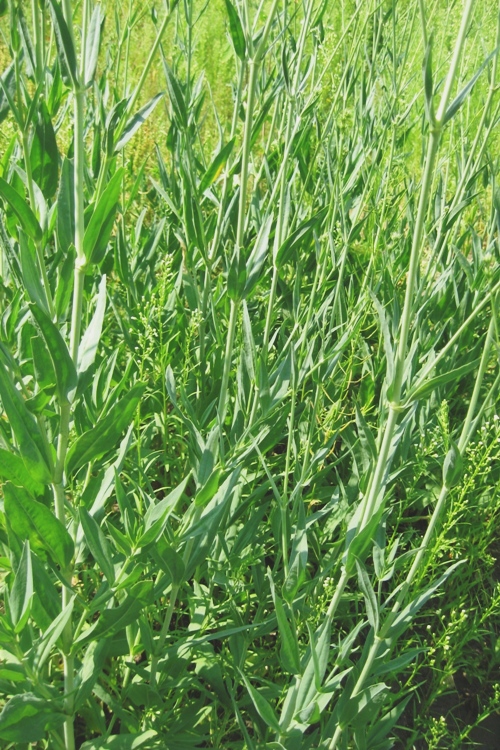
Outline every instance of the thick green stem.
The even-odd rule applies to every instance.
[[[77,261],[83,264],[85,257],[83,248],[84,226],[84,172],[85,154],[84,131],[84,114],[85,92],[82,90],[75,91],[74,115],[74,154],[75,164],[74,187],[75,211],[75,245],[77,256]]]
[[[56,517],[66,527],[64,477],[64,465],[68,448],[71,407],[69,402],[63,402],[60,408],[60,422],[56,464],[54,469],[53,480],[53,486]],[[72,623],[69,619],[62,634],[64,673],[64,699],[67,716],[64,725],[64,735],[67,750],[74,750],[75,746],[73,719],[74,661],[71,651],[73,639]],[[63,584],[62,591],[62,607],[63,611],[69,604],[72,595],[69,587]],[[63,578],[71,585],[71,580],[73,571],[72,564],[66,569],[62,571]]]

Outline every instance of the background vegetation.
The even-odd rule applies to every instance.
[[[487,739],[500,699],[499,455],[498,370],[499,211],[498,74],[499,6],[490,0],[356,2],[189,0],[154,4],[1,0],[0,154],[0,559],[4,606],[0,616],[1,747],[222,749],[465,748]]]

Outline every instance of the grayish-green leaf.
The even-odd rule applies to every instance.
[[[20,561],[16,573],[13,586],[9,596],[9,604],[11,617],[15,628],[15,633],[20,633],[26,625],[31,612],[32,599],[34,595],[32,566],[31,563],[31,553],[29,541],[25,541]]]
[[[83,336],[79,347],[78,360],[78,371],[79,375],[85,373],[94,363],[101,335],[106,305],[106,276],[103,274],[99,287],[95,311],[91,321]]]

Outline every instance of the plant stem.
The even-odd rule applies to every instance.
[[[171,621],[173,614],[178,593],[180,588],[178,585],[174,585],[171,590],[169,599],[169,603],[163,624],[160,633],[157,646],[151,658],[150,677],[150,683],[152,687],[156,686],[156,676],[160,655],[168,634]]]
[[[285,202],[287,182],[287,167],[293,140],[292,136],[293,121],[293,105],[297,103],[300,72],[308,30],[313,6],[313,2],[309,2],[306,11],[298,44],[298,49],[291,94],[288,102],[286,118],[285,148],[281,170],[280,190],[278,216],[275,243],[276,253],[284,240],[286,228]],[[276,262],[276,254],[273,252],[273,268],[263,340],[262,349],[266,354],[269,346],[270,332],[275,302],[278,278],[278,268]],[[293,129],[293,135],[295,135],[295,129]]]
[[[384,476],[386,472],[390,446],[397,422],[397,417],[401,407],[401,398],[408,346],[409,333],[412,317],[414,298],[427,210],[430,197],[436,157],[443,127],[443,122],[465,39],[474,0],[468,0],[463,12],[461,25],[447,77],[435,120],[431,128],[412,243],[403,310],[394,365],[394,379],[390,386],[389,401],[389,416],[384,429],[382,445],[364,502],[364,508],[360,528],[364,527],[374,512],[379,495],[382,490]]]
[[[426,554],[440,518],[444,509],[450,488],[443,483],[438,499],[422,542],[415,557],[390,613],[380,631],[375,635],[373,643],[358,679],[353,689],[353,696],[359,694],[369,676],[380,647],[389,634],[395,618],[405,600],[413,581],[418,573],[422,573]],[[462,455],[472,435],[470,427],[476,410],[482,385],[488,364],[492,344],[494,339],[495,322],[494,311],[487,334],[473,392],[458,444],[459,451]]]
[[[370,520],[377,506],[380,494],[384,491],[384,479],[390,458],[389,454],[401,406],[401,398],[415,290],[426,217],[430,196],[436,156],[443,127],[443,122],[463,47],[474,0],[467,0],[463,13],[461,25],[435,121],[431,126],[412,244],[403,311],[394,365],[394,378],[390,385],[389,400],[389,414],[383,430],[383,435],[374,470],[370,480],[368,492],[363,501],[363,510],[358,530],[358,534]],[[370,671],[377,654],[380,642],[384,638],[376,638],[360,676],[353,690],[353,696],[361,689]],[[335,750],[344,728],[338,725],[329,745],[329,750]],[[338,584],[334,599],[340,600],[340,594],[345,586],[349,572],[345,570]],[[438,503],[440,513],[448,490],[443,486]],[[430,535],[426,534],[421,550],[417,555],[421,558],[425,553]],[[431,531],[437,522],[437,517]]]
[[[64,478],[64,466],[69,440],[69,427],[71,408],[69,402],[63,402],[60,408],[60,424],[56,463],[53,476],[53,486],[56,516],[61,523],[66,526]],[[75,746],[73,718],[74,665],[74,657],[70,654],[73,640],[72,623],[70,618],[66,624],[62,635],[64,671],[64,702],[67,715],[64,725],[64,735],[67,750],[74,750]],[[69,605],[71,598],[71,592],[66,585],[62,585],[62,611]],[[68,569],[62,571],[63,577],[71,584],[73,569],[71,564]]]
[[[238,257],[243,246],[246,218],[246,207],[247,199],[249,162],[251,147],[251,136],[257,79],[259,64],[263,54],[264,47],[277,4],[277,0],[275,0],[260,43],[254,58],[249,60],[249,80],[247,92],[247,102],[242,153],[239,202],[236,239],[236,256]],[[231,299],[227,341],[218,410],[221,429],[221,435],[227,407],[227,396],[229,377],[232,361],[238,309],[236,301]]]
[[[169,631],[170,624],[178,594],[181,587],[181,583],[173,583],[171,589],[168,608],[165,617],[160,634],[157,646],[151,658],[150,679],[150,685],[156,686],[156,676],[159,659]],[[184,566],[187,568],[194,544],[194,539],[190,538],[187,542],[183,557]],[[195,508],[192,517],[191,526],[194,526],[199,520],[204,509],[200,506]]]
[[[229,377],[231,368],[237,319],[238,309],[236,302],[231,299],[230,308],[230,314],[228,328],[224,365],[222,381],[218,407],[219,421],[222,432],[222,427],[225,419],[227,408],[227,396]]]

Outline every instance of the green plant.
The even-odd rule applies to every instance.
[[[500,28],[485,31],[478,60],[467,39],[478,33],[473,0],[445,9],[452,30],[442,29],[423,0],[378,3],[227,1],[213,6],[190,0],[155,6],[33,1],[29,20],[21,3],[11,0],[0,5],[11,62],[1,78],[0,116],[13,124],[13,134],[0,164],[1,240],[0,418],[1,544],[5,610],[0,617],[2,711],[0,738],[8,746],[107,748],[388,748],[408,728],[407,744],[424,736],[437,747],[450,729],[446,721],[424,726],[410,713],[417,700],[431,707],[466,659],[473,663],[475,637],[494,633],[499,597],[490,582],[497,515],[491,498],[499,481],[494,468],[499,341],[498,162],[490,145],[498,122],[497,57]],[[225,16],[228,33],[224,54],[234,60],[232,111],[199,71],[197,45],[218,13]],[[468,638],[466,623],[475,584],[463,559],[481,558],[482,611]],[[151,142],[144,121],[166,134],[140,165],[129,156],[133,137]],[[483,518],[469,543],[465,529],[481,466]],[[481,666],[487,688],[475,721],[494,710],[492,675]],[[165,87],[143,103],[145,84],[153,73]],[[438,675],[426,694],[418,686],[425,668]],[[455,35],[449,55],[429,31],[434,24],[444,40]],[[440,594],[446,624],[426,605]],[[471,722],[459,726],[453,741],[464,742]],[[142,33],[154,40],[146,53],[140,46]],[[422,150],[421,166],[405,152]],[[415,69],[423,58],[423,88]]]

